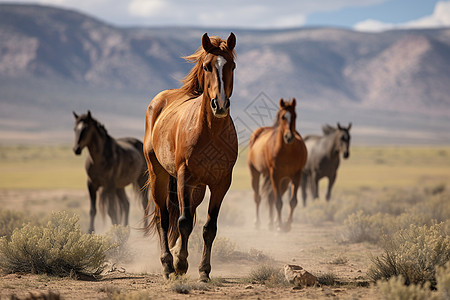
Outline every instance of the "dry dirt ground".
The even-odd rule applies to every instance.
[[[206,284],[197,283],[198,273],[197,268],[201,255],[197,248],[199,229],[206,217],[206,200],[197,211],[197,223],[190,241],[196,248],[190,251],[189,261],[190,265],[187,276],[180,281],[168,281],[163,279],[159,259],[159,247],[156,238],[149,237],[145,238],[139,230],[142,210],[134,200],[131,209],[131,235],[129,241],[129,248],[132,256],[129,262],[110,267],[98,281],[86,281],[42,275],[18,274],[0,274],[0,299],[7,299],[14,294],[20,298],[35,293],[52,291],[60,294],[63,299],[108,299],[117,294],[128,295],[128,299],[182,299],[186,298],[205,299],[381,299],[378,289],[366,279],[366,273],[370,264],[370,255],[379,255],[380,249],[367,243],[351,244],[345,242],[344,226],[332,222],[316,225],[304,224],[299,220],[294,220],[291,232],[270,231],[267,226],[268,216],[266,207],[261,207],[262,224],[259,230],[253,228],[254,208],[252,193],[248,191],[230,191],[226,196],[219,218],[218,234],[213,248],[217,247],[218,252],[213,252],[211,282]],[[2,190],[0,194],[0,204],[2,208],[25,211],[37,215],[64,209],[79,212],[81,227],[85,231],[89,206],[87,191],[61,190],[42,191]],[[299,265],[315,275],[331,275],[336,278],[337,284],[295,289],[287,283],[275,283],[261,284],[251,280],[251,272],[264,264],[281,269],[287,263]],[[102,234],[110,225],[98,216],[96,220],[97,231]],[[285,201],[283,211],[286,215],[289,209]],[[297,209],[302,209],[300,204]]]

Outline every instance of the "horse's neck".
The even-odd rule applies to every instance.
[[[88,147],[89,153],[92,159],[95,163],[100,163],[105,159],[105,155],[104,154],[106,141],[110,138],[107,134],[102,134],[97,127],[95,130],[95,134],[93,135],[91,140],[87,147]]]
[[[335,158],[339,159],[339,152],[338,143],[339,141],[337,140],[338,136],[337,133],[333,133],[326,137],[327,147],[325,148],[329,150],[326,152],[328,152],[331,158]]]

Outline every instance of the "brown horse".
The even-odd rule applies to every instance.
[[[206,223],[203,228],[204,247],[199,270],[201,281],[209,281],[211,249],[217,230],[217,218],[222,201],[231,184],[233,168],[237,158],[237,136],[234,125],[229,113],[230,102],[233,86],[235,36],[232,32],[226,41],[216,37],[209,38],[206,32],[202,38],[202,46],[193,54],[184,59],[196,64],[183,81],[182,88],[163,91],[154,97],[147,109],[144,144],[144,154],[147,161],[151,190],[155,204],[155,212],[148,230],[157,231],[160,239],[161,259],[166,279],[171,273],[182,274],[187,273],[188,239],[193,229],[197,206],[203,201],[206,185],[210,188],[211,195]],[[177,243],[173,258],[170,248]]]
[[[75,124],[74,128],[75,136],[75,144],[73,150],[76,155],[80,155],[84,147],[88,148],[89,154],[86,159],[85,167],[88,178],[87,183],[91,201],[89,233],[94,232],[94,221],[96,214],[96,208],[97,190],[100,190],[100,208],[103,214],[107,211],[113,224],[119,224],[128,225],[129,205],[129,201],[125,192],[125,187],[130,184],[133,184],[135,191],[140,197],[144,210],[147,210],[148,198],[148,192],[145,160],[143,154],[142,147],[142,142],[134,138],[122,138],[117,140],[110,136],[104,126],[91,116],[90,110],[87,113],[80,116],[73,112],[75,119]]]
[[[281,99],[279,109],[275,123],[272,127],[260,127],[253,132],[250,138],[249,146],[248,163],[250,170],[252,183],[252,187],[254,191],[254,200],[256,204],[256,226],[259,226],[260,221],[259,214],[259,207],[261,200],[259,181],[261,175],[263,176],[265,189],[271,189],[267,196],[269,197],[269,214],[270,220],[269,227],[273,228],[273,209],[275,204],[278,218],[278,229],[290,230],[293,216],[293,212],[297,204],[297,190],[300,183],[302,171],[307,159],[307,151],[301,136],[295,129],[296,119],[296,114],[295,110],[296,102],[295,98],[289,103]],[[290,211],[287,223],[283,225],[281,216],[282,202],[282,194],[286,191],[289,181],[292,183],[290,205]]]

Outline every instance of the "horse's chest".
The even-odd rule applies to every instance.
[[[188,167],[202,183],[208,184],[218,182],[225,176],[229,175],[233,168],[237,158],[237,142],[232,140],[227,142],[225,141],[216,142],[209,140],[209,141],[195,147],[188,160]]]

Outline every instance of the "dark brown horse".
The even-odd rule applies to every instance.
[[[209,281],[211,249],[217,230],[217,218],[222,201],[231,184],[233,167],[237,158],[237,136],[234,125],[229,113],[230,102],[233,86],[235,36],[232,32],[226,41],[216,37],[209,38],[205,32],[202,39],[202,47],[185,59],[196,64],[184,80],[181,88],[163,91],[154,97],[147,109],[144,144],[144,153],[147,161],[152,194],[155,202],[155,210],[149,231],[153,229],[159,233],[161,252],[161,260],[166,278],[172,273],[185,274],[188,268],[188,238],[192,231],[197,207],[203,200],[206,186],[210,188],[211,195],[206,223],[203,228],[204,247],[199,270],[201,281]],[[173,256],[170,249],[179,239]]]
[[[268,192],[269,201],[269,214],[270,220],[269,227],[272,228],[273,224],[273,209],[276,205],[278,220],[278,229],[290,230],[293,217],[293,212],[297,204],[297,190],[300,183],[302,171],[307,159],[307,151],[301,136],[295,129],[296,119],[296,111],[295,113],[296,100],[294,99],[290,102],[286,102],[281,98],[279,109],[275,123],[272,127],[260,127],[251,134],[249,145],[248,163],[250,170],[252,183],[252,187],[254,191],[254,200],[256,204],[256,224],[258,227],[260,222],[259,213],[259,207],[261,200],[259,181],[261,174],[264,180],[264,187],[272,189]],[[292,182],[290,205],[290,211],[287,223],[283,225],[281,216],[282,202],[282,195],[286,190],[289,182]]]
[[[119,224],[128,225],[129,207],[129,201],[125,192],[125,187],[130,184],[133,184],[135,191],[139,195],[144,210],[147,210],[148,198],[148,192],[145,160],[142,149],[143,145],[142,142],[134,138],[122,138],[117,140],[110,136],[104,126],[94,119],[89,110],[87,113],[80,116],[73,112],[75,119],[75,142],[73,150],[76,155],[80,155],[84,147],[88,148],[89,156],[86,158],[85,167],[88,178],[87,183],[91,201],[89,233],[94,232],[94,219],[96,215],[96,206],[97,190],[99,190],[100,200],[100,208],[103,214],[107,211],[113,224]]]
[[[305,167],[303,171],[302,182],[302,195],[304,207],[306,206],[308,182],[310,187],[313,198],[315,199],[319,197],[318,188],[318,183],[321,178],[326,177],[329,179],[326,200],[329,201],[331,196],[331,191],[336,178],[337,172],[340,162],[340,152],[346,160],[349,156],[350,142],[350,136],[351,122],[347,127],[343,127],[338,123],[336,128],[329,125],[322,126],[323,136],[309,135],[304,138],[308,151],[308,159]]]

